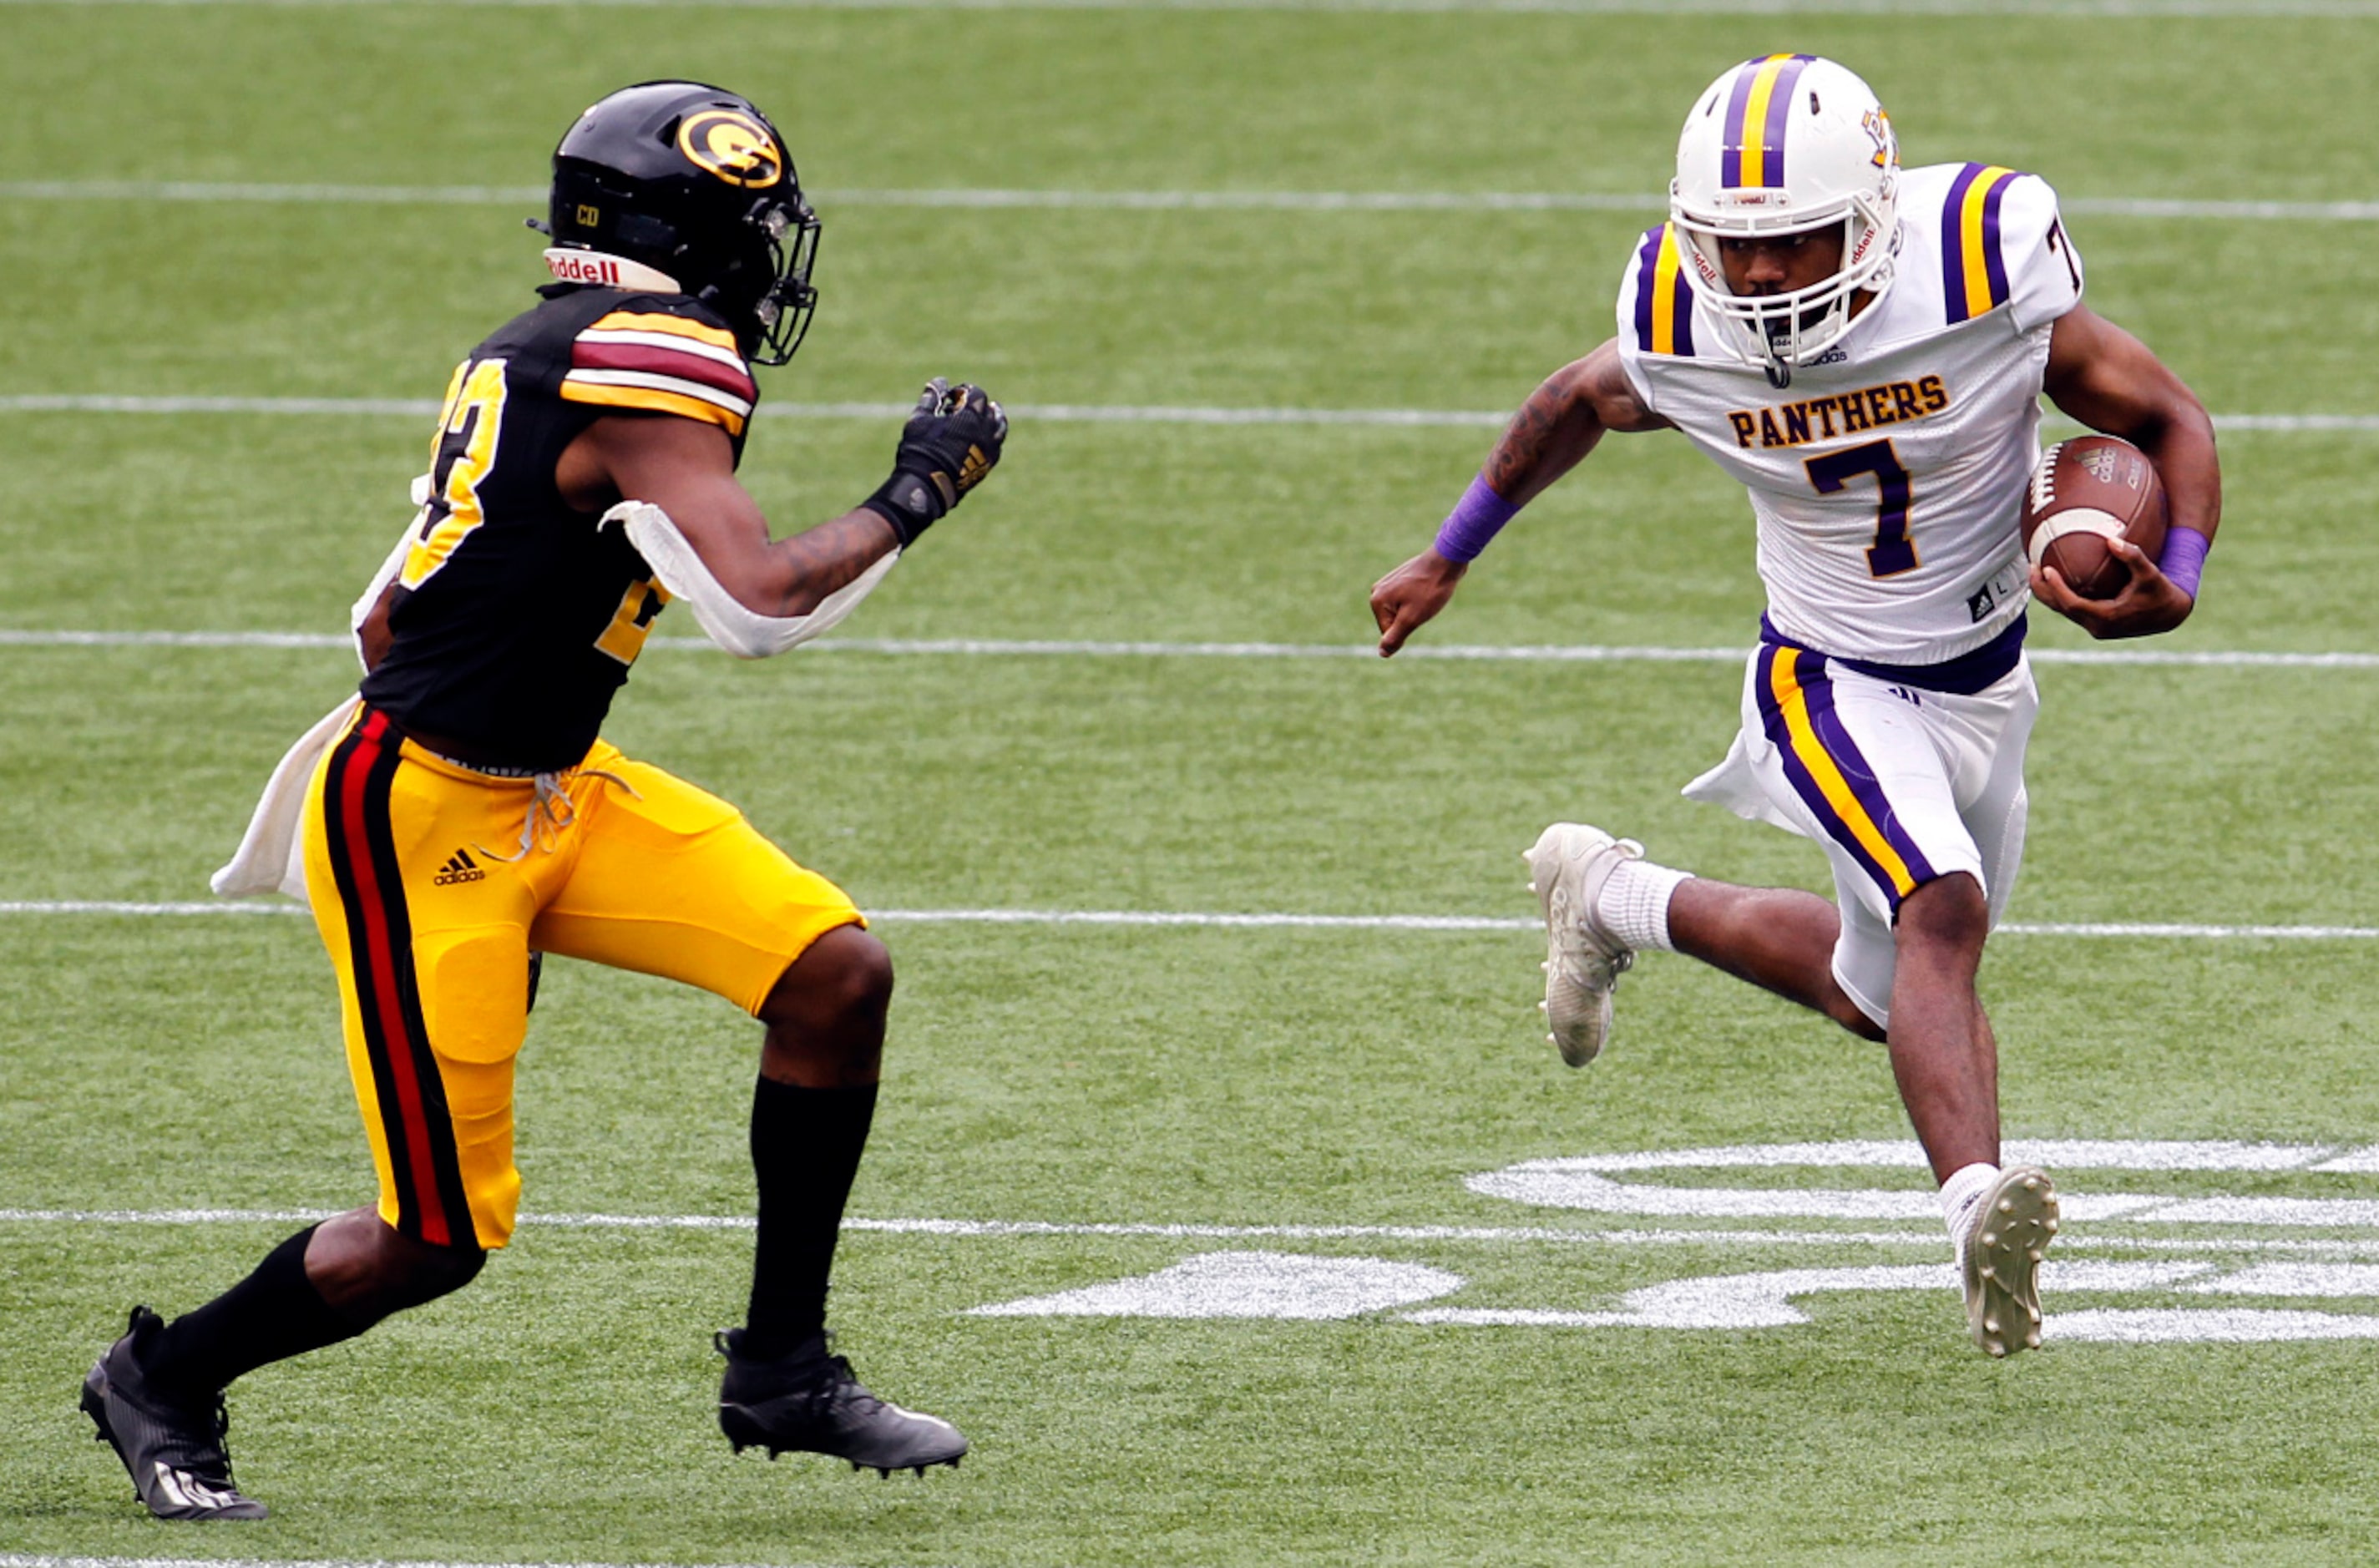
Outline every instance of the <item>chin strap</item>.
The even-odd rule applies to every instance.
[[[719,646],[740,657],[754,658],[778,655],[814,638],[844,620],[888,573],[901,553],[897,547],[855,579],[829,595],[810,614],[789,618],[765,617],[742,605],[718,581],[664,510],[647,501],[626,501],[609,509],[598,522],[598,528],[616,522],[671,597],[686,600],[702,630]]]

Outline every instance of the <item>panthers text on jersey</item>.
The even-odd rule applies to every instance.
[[[1761,367],[1721,335],[1743,331],[1703,309],[1668,224],[1647,233],[1624,276],[1617,308],[1621,359],[1636,394],[1749,489],[1757,524],[1757,562],[1774,633],[1786,642],[1842,657],[1903,666],[1942,663],[2011,635],[2029,595],[2016,518],[2026,478],[2038,455],[2039,404],[2052,323],[2080,299],[2083,276],[2046,181],[2002,167],[1967,163],[1913,168],[1902,174],[1896,281],[1817,362],[1796,368],[1787,389],[1772,389]]]
[[[467,745],[472,762],[525,770],[560,771],[586,755],[668,595],[622,533],[567,505],[555,482],[560,455],[597,418],[620,412],[682,416],[720,426],[740,451],[758,392],[733,332],[708,308],[685,296],[555,284],[539,291],[547,298],[487,338],[453,373],[433,443],[429,501],[412,527],[389,622],[394,642],[360,686],[363,698],[399,726]]]

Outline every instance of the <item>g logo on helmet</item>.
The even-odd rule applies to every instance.
[[[776,185],[783,176],[786,160],[774,136],[750,115],[738,110],[710,110],[688,116],[680,127],[677,140],[680,151],[695,164],[731,185],[756,190]]]

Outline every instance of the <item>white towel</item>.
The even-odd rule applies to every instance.
[[[278,892],[302,899],[308,897],[300,835],[307,790],[319,762],[360,706],[360,697],[350,696],[307,731],[284,755],[272,773],[234,858],[211,876],[210,886],[217,897],[254,897]]]

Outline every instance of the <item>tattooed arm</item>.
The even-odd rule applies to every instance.
[[[1584,459],[1594,449],[1606,430],[1642,431],[1669,428],[1669,422],[1648,410],[1636,394],[1624,371],[1615,338],[1549,377],[1524,404],[1486,461],[1481,475],[1498,495],[1516,507],[1527,504]]]
[[[746,609],[774,619],[806,615],[897,546],[893,524],[864,506],[792,536],[772,541],[761,509],[736,477],[731,442],[719,428],[687,418],[613,416],[598,419],[571,444],[557,465],[557,482],[568,502],[580,510],[598,513],[618,500],[648,501],[662,509],[723,589]]]
[[[1623,369],[1615,339],[1547,378],[1516,415],[1481,469],[1480,481],[1507,508],[1516,511],[1584,460],[1607,430],[1639,431],[1669,428],[1636,394]],[[1393,571],[1373,586],[1370,604],[1381,632],[1380,652],[1383,657],[1396,653],[1412,633],[1443,609],[1467,569],[1467,562],[1451,560],[1433,546]]]

